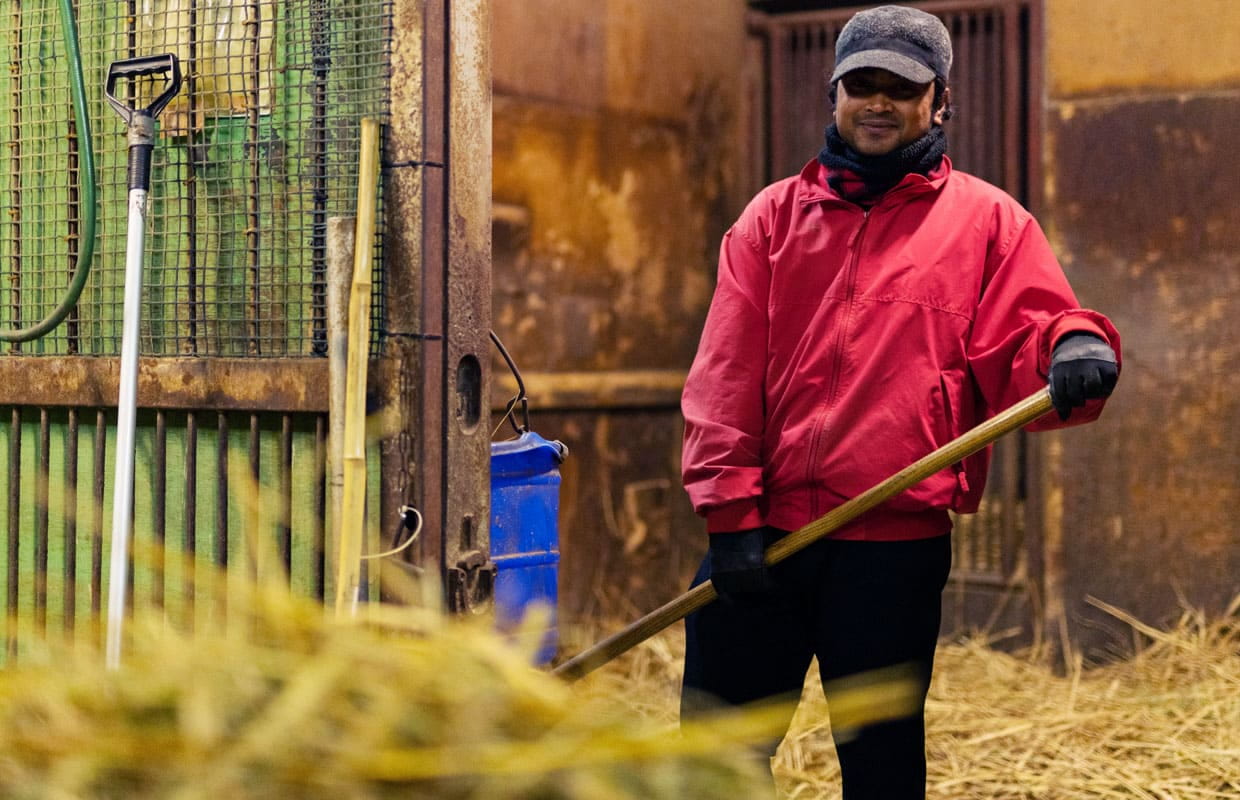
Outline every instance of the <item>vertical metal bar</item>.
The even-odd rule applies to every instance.
[[[968,31],[968,48],[971,60],[972,105],[975,112],[970,117],[974,124],[973,130],[975,137],[972,145],[974,170],[987,181],[997,184],[1002,178],[992,170],[993,166],[987,158],[987,141],[995,135],[994,126],[985,123],[997,113],[996,109],[987,106],[987,84],[995,78],[988,71],[989,65],[986,59],[984,16],[979,10],[964,14]]]
[[[443,432],[446,399],[445,292],[447,249],[447,188],[444,170],[427,170],[424,177],[421,324],[423,338],[421,394],[418,485],[421,491],[420,508],[424,516],[424,540],[427,558],[435,560],[428,567],[438,572],[443,569],[445,481],[447,470],[447,450]],[[446,0],[427,0],[424,6],[424,160],[444,164],[448,153],[447,106]]]
[[[6,611],[8,630],[7,650],[10,657],[16,655],[18,642],[19,589],[20,577],[21,491],[21,407],[13,407],[10,416],[9,449],[8,514],[6,580]]]
[[[229,475],[228,471],[229,457],[229,423],[225,413],[219,412],[217,416],[217,474],[216,511],[216,531],[214,561],[217,566],[227,568],[229,561],[229,511],[228,507],[229,487]]]
[[[752,157],[743,160],[745,180],[740,192],[751,195],[766,184],[767,166],[770,155],[770,139],[769,92],[766,71],[768,62],[769,36],[765,27],[760,28],[750,27],[746,40],[744,109],[747,141],[745,146]]]
[[[249,191],[247,197],[248,224],[246,230],[247,250],[250,278],[250,334],[249,351],[251,355],[260,355],[263,351],[261,342],[262,328],[262,298],[260,255],[260,178],[259,116],[261,69],[261,13],[259,2],[250,2],[246,22],[250,30],[247,39],[254,46],[251,57],[250,88],[247,98],[247,138],[249,154]]]
[[[90,604],[93,617],[98,618],[101,610],[104,529],[103,525],[107,432],[106,413],[100,408],[96,413],[92,497],[93,503],[91,553],[91,585]]]
[[[261,530],[260,519],[260,510],[266,499],[260,483],[261,435],[259,415],[251,412],[249,419],[248,447],[249,485],[242,488],[242,496],[250,499],[244,504],[246,523],[242,538],[252,556],[252,568],[254,577],[262,579],[266,574],[265,556],[267,552],[266,531]]]
[[[196,533],[197,511],[197,462],[198,440],[198,413],[190,410],[187,414],[186,426],[185,483],[185,504],[182,558],[185,570],[183,583],[186,628],[192,631],[195,615],[195,600],[197,588],[197,538]]]
[[[1046,467],[1042,444],[1034,444],[1039,437],[1026,437],[1029,443],[1024,464],[1028,478],[1025,508],[1025,554],[1028,561],[1028,575],[1027,586],[1030,600],[1031,618],[1030,622],[1035,644],[1050,640],[1048,606],[1053,602],[1047,593],[1054,581],[1050,574],[1053,569],[1053,559],[1049,553],[1047,508],[1044,482],[1040,478]]]
[[[1003,577],[1008,578],[1014,574],[1018,564],[1017,551],[1020,545],[1019,537],[1018,516],[1020,512],[1019,483],[1019,440],[1013,439],[1003,443],[1004,447],[997,452],[1000,458],[1001,480],[999,488],[999,496],[1002,510],[999,548],[1000,558],[997,566]]]
[[[165,573],[164,569],[166,552],[167,530],[167,427],[166,411],[157,409],[156,414],[155,439],[153,456],[154,484],[152,488],[152,500],[153,530],[156,547],[153,555],[154,561],[152,573],[152,601],[156,607],[162,607],[165,599]]]
[[[293,429],[291,413],[282,414],[280,473],[280,512],[277,524],[279,554],[285,577],[291,578],[292,566],[292,533],[293,485],[292,475],[293,463]]]
[[[1021,79],[1025,104],[1019,119],[1024,136],[1023,167],[1021,172],[1022,194],[1017,196],[1035,216],[1040,212],[1043,198],[1042,176],[1043,90],[1043,24],[1044,0],[1026,0],[1010,14],[1022,20],[1023,45],[1022,50],[1023,72]],[[1023,479],[1021,483],[1024,499],[1024,550],[1029,563],[1029,578],[1027,582],[1030,594],[1031,626],[1037,635],[1046,630],[1049,624],[1046,612],[1046,538],[1041,456],[1042,441],[1021,432],[1019,441],[1023,446],[1022,458],[1018,462]]]
[[[22,144],[25,139],[22,123],[23,95],[21,82],[23,57],[23,24],[22,3],[18,0],[12,4],[12,59],[9,70],[11,83],[10,184],[10,198],[6,212],[14,233],[9,244],[11,250],[9,278],[11,325],[15,330],[21,328],[22,312],[21,306],[22,248],[22,210],[23,206],[22,177]],[[20,351],[21,343],[10,343],[10,352]]]
[[[50,420],[47,408],[40,408],[39,443],[36,461],[34,557],[34,613],[36,630],[41,633],[46,632],[47,614],[47,592],[49,557],[49,525]]]
[[[975,111],[970,94],[970,73],[967,43],[965,39],[967,29],[961,16],[957,14],[946,14],[944,20],[954,42],[954,61],[951,69],[954,74],[952,81],[955,100],[962,113],[956,120],[951,132],[952,139],[951,143],[952,157],[958,166],[967,171],[974,171],[970,149],[972,134],[972,123]]]
[[[80,245],[80,231],[79,222],[81,213],[79,151],[79,142],[76,117],[75,113],[66,113],[68,127],[67,142],[67,184],[68,198],[66,243],[67,247],[67,280],[71,280],[76,269]],[[65,330],[68,354],[79,353],[80,337],[79,320],[81,315],[76,304],[70,311],[65,321]]]
[[[139,13],[137,0],[127,0],[126,5],[127,9],[126,18],[128,23],[126,41],[127,57],[132,58],[137,56],[137,31],[135,22]],[[134,107],[133,99],[134,87],[133,82],[129,82],[128,97],[130,107]]]
[[[198,108],[197,84],[198,74],[198,0],[191,0],[188,12],[188,58],[185,67],[185,82],[189,121],[189,133],[184,137],[186,152],[186,234],[188,326],[188,350],[190,355],[199,355],[199,317],[201,312],[204,328],[201,333],[205,338],[205,291],[200,299],[198,252],[198,201],[199,187],[198,164],[206,145],[205,132],[196,131]]]
[[[327,180],[327,82],[330,70],[331,58],[328,0],[310,0],[310,35],[312,64],[311,103],[311,117],[307,155],[309,161],[313,204],[312,217],[311,256],[312,354],[323,355],[327,353],[326,296]]]
[[[806,27],[797,26],[791,29],[789,57],[789,68],[791,103],[793,107],[806,108],[805,103],[808,53],[810,34]],[[788,144],[789,158],[795,158],[790,154],[800,152],[801,124],[790,126],[791,137]],[[788,163],[781,165],[781,174],[788,174]]]
[[[818,30],[818,40],[815,45],[812,78],[814,90],[811,107],[815,112],[812,116],[816,124],[812,126],[814,136],[808,141],[809,147],[804,157],[807,160],[813,157],[825,143],[823,132],[828,123],[832,122],[828,94],[828,82],[833,66],[835,32],[829,24],[824,23]]]
[[[385,254],[385,315],[391,330],[417,332],[419,336],[388,337],[384,342],[385,353],[395,366],[395,386],[404,424],[398,434],[381,444],[380,530],[390,530],[401,503],[412,503],[421,508],[434,494],[422,485],[422,438],[428,430],[419,412],[429,404],[427,393],[434,393],[438,387],[425,382],[427,358],[432,358],[438,345],[427,340],[426,311],[416,300],[424,295],[424,277],[432,267],[426,260],[434,250],[426,241],[437,220],[425,204],[428,192],[427,183],[441,181],[442,162],[434,162],[434,151],[426,146],[424,131],[432,124],[423,115],[395,114],[391,117],[384,153],[386,162],[421,161],[418,168],[386,168],[383,175],[383,208],[390,219],[422,220],[422,225],[384,225],[382,246]],[[393,4],[391,35],[393,59],[406,64],[422,64],[426,77],[433,71],[426,63],[426,12],[422,0],[397,0]],[[422,80],[400,80],[392,82],[390,100],[392,108],[418,108],[428,113],[427,77]],[[324,498],[323,520],[336,512],[327,510],[340,485],[338,479]],[[418,564],[427,561],[425,549],[418,551]],[[329,416],[322,421],[334,427],[337,423]],[[436,539],[429,534],[422,541]]]
[[[792,37],[790,31],[786,27],[772,24],[770,31],[773,44],[769,52],[770,56],[769,73],[771,77],[770,96],[770,106],[773,119],[778,121],[778,128],[771,137],[771,163],[769,169],[768,180],[785,173],[789,148],[788,140],[792,126],[789,122],[787,95],[787,87],[790,72],[788,67]]]
[[[800,70],[802,78],[801,98],[802,108],[811,109],[815,112],[822,108],[821,76],[818,69],[821,47],[819,43],[820,26],[806,26],[803,38],[803,46],[800,53]],[[795,161],[802,162],[809,158],[808,153],[816,153],[818,122],[820,118],[818,112],[805,115],[807,122],[802,126],[796,142],[795,153]]]
[[[65,474],[63,504],[64,516],[63,548],[64,558],[64,580],[63,599],[65,632],[70,633],[74,630],[76,605],[77,537],[78,491],[79,412],[75,407],[68,410],[68,423],[65,458]]]
[[[1022,52],[1020,37],[1020,8],[1009,8],[1004,10],[1002,31],[1003,43],[1002,72],[1004,85],[1007,89],[1002,99],[1003,141],[1003,170],[1004,188],[1019,199],[1024,199],[1028,188],[1021,172],[1022,151],[1020,146],[1022,106],[1024,92],[1016,90],[1023,86],[1026,92],[1030,88],[1021,80]]]
[[[1011,101],[1006,98],[1003,67],[1005,59],[1004,52],[1004,22],[1006,15],[1002,10],[989,9],[986,15],[987,74],[986,85],[986,105],[988,117],[1001,112]],[[1006,145],[1007,127],[1006,122],[996,130],[992,127],[989,131],[987,157],[998,184],[1016,196],[1005,163],[1011,158]]]
[[[453,289],[444,297],[446,314],[445,373],[451,384],[444,412],[447,488],[444,518],[447,528],[454,529],[459,548],[489,552],[489,427],[482,419],[490,405],[490,303],[491,203],[491,102],[489,26],[489,0],[454,0],[448,4],[447,53],[449,60],[448,78],[447,207],[443,225],[449,231],[445,283]],[[458,553],[451,553],[449,563],[455,564]]]
[[[1042,168],[1044,117],[1044,0],[1026,0],[1020,17],[1024,36],[1024,45],[1021,49],[1024,62],[1022,80],[1024,86],[1025,106],[1020,117],[1021,127],[1025,134],[1023,184],[1025,190],[1021,199],[1035,216],[1039,213],[1043,199]]]
[[[325,600],[326,595],[325,577],[327,573],[326,525],[328,512],[327,491],[327,457],[328,423],[326,415],[319,414],[315,417],[314,476],[314,524],[311,547],[312,551],[311,566],[311,586],[316,599]]]

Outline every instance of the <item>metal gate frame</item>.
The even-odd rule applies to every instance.
[[[916,7],[941,17],[952,34],[955,56],[950,84],[957,113],[948,125],[952,163],[1006,190],[1036,214],[1041,204],[1043,0],[925,0]],[[996,444],[990,477],[980,513],[957,519],[952,577],[945,603],[945,629],[1005,629],[1015,625],[1028,635],[1041,630],[1039,590],[1043,565],[1038,447],[1024,433]],[[756,149],[748,178],[752,190],[795,172],[821,147],[822,133],[829,116],[826,82],[839,32],[850,17],[865,6],[776,14],[751,11],[747,16],[749,73],[754,77],[748,89],[747,139]],[[998,115],[973,112],[998,107]]]
[[[385,225],[379,346],[368,371],[368,416],[384,421],[385,434],[378,444],[379,481],[369,492],[369,514],[382,532],[392,530],[402,504],[413,504],[424,516],[421,550],[409,559],[450,580],[455,568],[489,552],[489,398],[491,97],[489,51],[490,0],[393,0],[391,110],[382,156]],[[201,557],[228,567],[229,445],[233,461],[246,460],[250,476],[279,486],[277,548],[287,567],[292,554],[288,521],[297,509],[314,516],[309,594],[323,599],[330,591],[333,579],[325,477],[330,383],[328,360],[310,356],[264,358],[140,357],[137,404],[151,423],[153,473],[151,517],[156,540],[181,543],[195,553],[197,513],[186,512],[180,531],[169,523],[164,481],[169,463],[169,421],[184,422],[188,471],[196,472],[198,453],[220,465],[219,484],[208,499],[188,488],[186,502],[216,515],[222,534]],[[0,358],[3,405],[13,410],[7,425],[9,517],[7,575],[8,655],[16,655],[20,632],[51,633],[48,609],[63,610],[65,630],[86,633],[85,615],[97,616],[103,587],[102,548],[109,410],[116,407],[120,360],[111,356],[7,356]],[[64,574],[49,575],[48,551],[61,523],[49,525],[47,509],[62,499],[76,509],[93,501],[98,513],[66,515]],[[301,486],[293,483],[292,437],[312,435],[313,476]],[[457,595],[468,608],[484,604],[487,586],[469,581],[476,574],[458,570],[462,585],[476,591]],[[198,432],[221,443],[213,454],[198,445]],[[69,435],[62,445],[52,431],[63,416]],[[32,487],[37,509],[18,508]],[[162,604],[162,578],[153,590],[159,597],[138,600]],[[34,440],[36,453],[22,452],[22,443]],[[92,473],[94,486],[78,485]]]
[[[424,118],[394,113],[385,155],[385,207],[391,220],[408,220],[406,225],[389,224],[385,242],[389,280],[386,312],[389,323],[379,365],[387,401],[402,421],[400,432],[382,443],[382,531],[393,528],[400,505],[411,502],[422,511],[426,533],[411,560],[444,577],[454,610],[470,610],[486,603],[489,588],[476,580],[489,555],[490,448],[491,190],[490,0],[396,0],[393,51],[393,69],[421,64],[422,84],[393,81],[392,109],[423,108]]]

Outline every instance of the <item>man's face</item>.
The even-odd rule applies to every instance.
[[[869,156],[881,156],[916,140],[928,132],[936,116],[932,110],[933,84],[916,84],[884,69],[866,68],[849,72],[838,81],[834,118],[840,136],[859,153]]]

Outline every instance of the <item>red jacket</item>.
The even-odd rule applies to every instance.
[[[1108,319],[1079,305],[1041,229],[1029,213],[1001,190],[953,168],[946,158],[931,179],[910,174],[868,212],[836,195],[825,183],[825,170],[814,160],[797,176],[772,184],[756,196],[723,239],[715,293],[681,402],[686,423],[682,477],[694,507],[713,532],[769,525],[789,530],[800,528],[1045,385],[1052,346],[1065,332],[1084,331],[1103,337],[1119,354],[1119,335]],[[951,528],[947,511],[976,511],[991,458],[987,449],[903,492],[834,534],[838,538],[896,540],[941,535]],[[1103,401],[1092,401],[1063,424],[1053,412],[1028,427],[1035,430],[1088,422],[1099,416]]]

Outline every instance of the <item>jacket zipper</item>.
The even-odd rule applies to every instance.
[[[846,289],[843,315],[835,342],[831,381],[827,395],[827,402],[818,419],[813,436],[808,473],[810,487],[811,513],[814,518],[821,516],[822,512],[819,507],[819,494],[815,479],[818,465],[818,452],[821,441],[826,429],[826,419],[835,402],[839,384],[848,324],[855,295],[855,286],[857,270],[860,258],[861,241],[873,208],[865,209],[862,223],[850,238],[847,246],[853,250],[846,270],[845,284]]]
[[[828,396],[829,405],[833,406],[838,388],[848,324],[855,295],[855,286],[857,269],[860,257],[861,241],[870,217],[871,209],[866,209],[861,224],[851,237],[848,246],[853,250],[846,275],[846,287],[844,317],[839,329],[835,345],[832,380]]]

